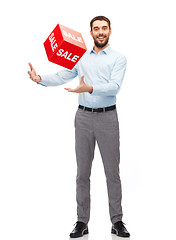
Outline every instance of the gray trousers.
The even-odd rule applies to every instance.
[[[76,190],[77,210],[78,221],[88,223],[90,216],[90,182],[91,168],[94,155],[95,143],[97,142],[99,148],[103,163],[106,178],[108,193],[109,205],[110,219],[113,224],[118,221],[122,220],[122,213],[121,200],[122,196],[121,189],[121,182],[119,174],[119,164],[120,160],[119,141],[119,125],[118,120],[117,113],[116,109],[111,111],[104,112],[98,113],[85,111],[79,108],[76,113],[75,120],[75,143],[77,166]]]

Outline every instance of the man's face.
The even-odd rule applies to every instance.
[[[109,37],[111,33],[111,28],[110,30],[107,22],[103,20],[97,20],[93,22],[92,30],[90,31],[91,35],[92,36],[94,40],[94,44],[99,48],[102,48],[106,46],[109,40]]]

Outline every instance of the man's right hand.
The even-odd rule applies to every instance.
[[[40,76],[36,74],[36,72],[31,63],[28,63],[30,67],[30,71],[28,71],[29,76],[31,80],[37,83],[42,82],[42,81]]]

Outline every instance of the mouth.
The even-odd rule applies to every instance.
[[[101,36],[97,37],[99,40],[104,40],[105,38],[105,36]]]

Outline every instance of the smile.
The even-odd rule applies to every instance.
[[[99,37],[96,37],[101,40],[105,39],[105,37],[103,36]]]

